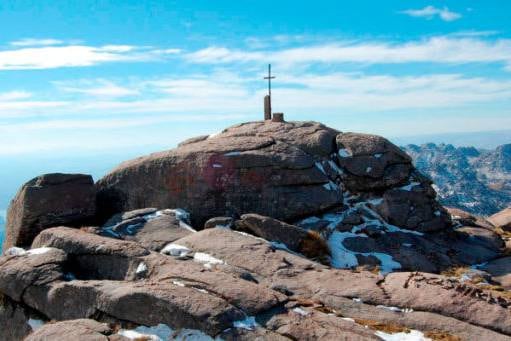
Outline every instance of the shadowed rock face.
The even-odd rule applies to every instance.
[[[195,138],[181,143],[178,148],[125,162],[97,183],[99,210],[104,219],[118,212],[147,207],[181,207],[190,212],[195,226],[202,226],[207,219],[217,216],[237,216],[247,213],[255,213],[290,222],[343,205],[343,196],[360,194],[385,198],[380,212],[388,221],[406,228],[424,231],[440,230],[448,225],[449,217],[438,205],[429,181],[415,172],[409,157],[398,148],[382,137],[364,134],[342,133],[315,122],[251,122],[232,127],[215,136]],[[413,190],[403,190],[401,186],[413,185]],[[396,213],[406,209],[406,213]]]
[[[6,235],[3,248],[6,249],[12,246],[29,246],[36,235],[45,228],[60,225],[72,225],[86,222],[95,216],[95,191],[92,176],[80,174],[64,174],[56,173],[43,175],[35,178],[23,185],[11,203],[7,213]]]

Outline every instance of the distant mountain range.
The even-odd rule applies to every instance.
[[[414,160],[416,167],[433,180],[441,202],[446,206],[453,206],[480,215],[490,215],[510,205],[511,201],[511,144],[502,145],[492,150],[478,149],[474,147],[456,147],[450,144],[440,144],[428,143],[419,146],[412,144],[402,147]]]

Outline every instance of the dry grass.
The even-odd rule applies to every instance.
[[[466,266],[455,266],[442,271],[440,274],[449,277],[460,277],[465,273],[469,271],[470,271],[471,268]]]
[[[403,332],[408,333],[411,331],[409,328],[399,325],[391,323],[386,323],[373,320],[363,319],[354,319],[356,323],[362,325],[367,326],[373,330],[381,331],[387,333],[391,334],[395,333],[399,333]]]
[[[379,276],[381,269],[379,265],[375,265],[365,264],[366,265],[361,265],[357,266],[354,270],[354,272],[359,272],[368,271]]]
[[[434,341],[461,341],[461,338],[458,336],[452,335],[448,333],[440,331],[429,331],[424,333],[425,337],[432,339]]]
[[[470,267],[464,266],[455,266],[442,271],[440,274],[449,277],[453,277],[460,278],[466,273],[471,271],[472,270]],[[476,275],[474,275],[470,280],[469,282],[473,284],[477,284],[482,282],[485,281],[484,277]]]
[[[316,231],[307,231],[307,235],[301,242],[299,248],[300,253],[301,253],[307,257],[323,264],[329,265],[330,254],[330,250],[327,243],[320,234]]]
[[[511,291],[507,290],[501,286],[498,285],[494,285],[488,284],[486,285],[481,285],[480,288],[484,290],[489,291],[496,296],[499,296],[505,299],[510,300],[511,300]]]

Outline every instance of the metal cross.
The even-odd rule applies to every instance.
[[[274,77],[276,76],[272,76],[271,73],[271,64],[268,64],[268,76],[266,77],[264,77],[264,79],[268,79],[268,92],[270,103],[270,114],[271,112],[271,80],[276,78]]]
[[[268,79],[268,87],[269,95],[271,98],[271,79],[275,79],[276,78],[275,76],[271,76],[271,64],[268,64],[268,76],[266,77],[264,77],[264,79]]]

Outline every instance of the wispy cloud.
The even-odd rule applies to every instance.
[[[448,22],[458,20],[463,16],[461,14],[453,11],[450,11],[447,7],[439,8],[432,6],[427,6],[421,9],[410,9],[399,12],[408,15],[414,17],[424,18],[429,20],[437,17],[444,21]]]
[[[114,98],[118,97],[135,96],[141,93],[136,89],[116,84],[112,81],[101,79],[96,80],[82,80],[71,82],[54,82],[55,85],[61,90],[65,92],[87,95],[97,97],[107,97]]]
[[[284,66],[291,66],[296,64],[313,63],[348,63],[391,64],[420,62],[431,63],[482,63],[496,62],[511,63],[511,39],[500,39],[491,41],[468,37],[437,36],[422,40],[402,43],[398,42],[340,42],[283,49],[275,51],[261,50],[242,50],[216,46],[208,47],[188,54],[184,57],[190,62],[205,64],[221,64],[255,62],[259,63],[266,62],[278,63]]]
[[[140,47],[128,45],[107,45],[99,46],[75,45],[24,47],[30,44],[22,45],[18,42],[18,48],[4,50],[0,50],[0,70],[17,70],[40,69],[49,69],[67,67],[82,67],[91,66],[104,63],[119,62],[135,62],[159,60],[162,56],[179,53],[180,49],[156,49],[148,47]]]
[[[14,90],[15,91],[3,92],[5,93],[0,93],[0,102],[12,101],[17,100],[30,98],[31,97],[31,93],[26,91],[22,91]]]
[[[10,45],[14,46],[25,47],[32,46],[30,47],[39,46],[45,46],[60,45],[64,43],[62,40],[47,38],[47,39],[25,38],[23,39],[22,39],[10,42]]]

